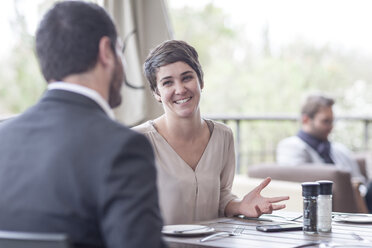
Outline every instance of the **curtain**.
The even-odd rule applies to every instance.
[[[150,50],[162,42],[173,38],[173,34],[167,10],[166,0],[104,0],[104,6],[111,15],[116,25],[119,35],[125,44],[125,51],[124,55],[126,62],[124,66],[129,86],[123,84],[122,91],[123,100],[121,105],[115,109],[115,115],[119,121],[129,126],[134,126],[150,119],[154,119],[163,113],[160,103],[156,102],[153,96],[147,81],[143,74],[143,63]]]

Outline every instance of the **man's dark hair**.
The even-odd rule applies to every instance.
[[[309,96],[308,96],[305,102],[302,107],[301,112],[302,115],[306,115],[310,117],[310,118],[314,118],[316,114],[320,111],[321,108],[327,107],[331,107],[334,105],[335,101],[331,98],[321,95],[311,95]]]
[[[198,54],[196,50],[191,46],[184,41],[174,40],[170,40],[162,43],[152,50],[148,56],[144,64],[144,72],[147,79],[153,92],[158,93],[157,89],[156,74],[158,69],[163,66],[180,61],[184,62],[190,66],[196,73],[198,77],[201,87],[203,87],[203,72],[200,64],[198,58]]]
[[[110,17],[104,9],[96,4],[79,1],[66,1],[55,4],[53,8],[49,10],[42,20],[38,28],[36,35],[36,50],[42,72],[47,82],[54,80],[58,81],[71,74],[86,72],[95,66],[97,59],[100,39],[105,36],[110,38],[113,51],[115,54],[115,46],[117,37],[117,33],[113,22]]]

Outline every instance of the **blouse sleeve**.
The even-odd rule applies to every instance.
[[[238,198],[233,194],[231,192],[232,186],[234,178],[235,170],[235,155],[233,135],[231,129],[229,129],[225,136],[221,137],[223,138],[222,142],[226,146],[222,154],[224,163],[220,176],[220,195],[219,212],[219,216],[225,216],[225,209],[228,203],[232,200]]]

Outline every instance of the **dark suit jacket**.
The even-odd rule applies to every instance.
[[[82,95],[62,90],[49,90],[37,104],[18,117],[0,124],[0,230],[67,233],[76,247],[108,247],[112,248],[137,247],[160,247],[164,245],[161,235],[162,221],[159,211],[153,150],[145,137],[110,119],[94,101]]]

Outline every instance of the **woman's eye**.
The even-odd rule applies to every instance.
[[[192,79],[194,77],[190,75],[187,76],[186,75],[183,79],[184,81],[188,81]]]
[[[164,86],[170,85],[171,83],[171,81],[165,81],[161,84]]]

